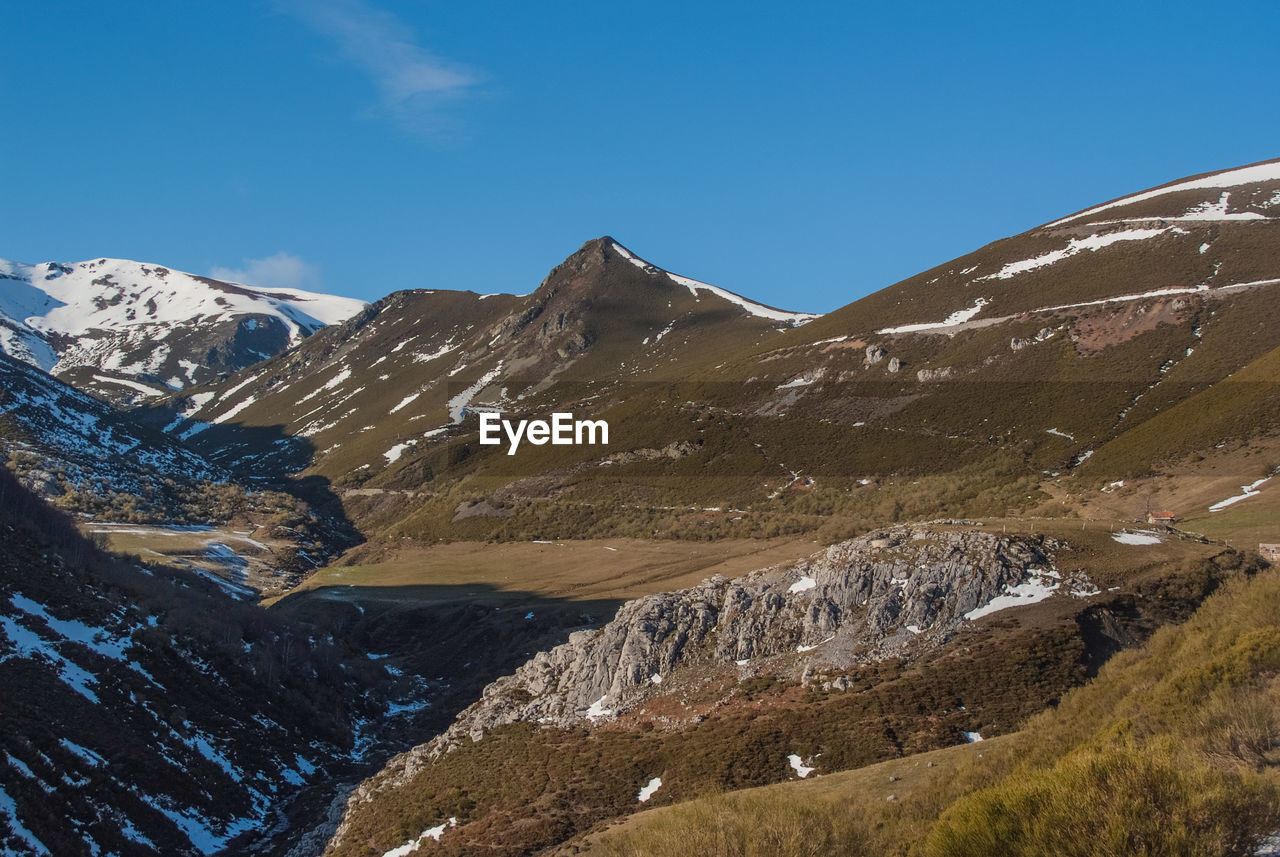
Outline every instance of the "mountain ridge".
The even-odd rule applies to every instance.
[[[158,265],[104,257],[75,263],[49,262],[30,265],[0,260],[0,349],[108,400],[122,405],[208,380],[279,353],[322,327],[344,320],[365,305],[363,301],[287,288],[258,288],[185,273]]]

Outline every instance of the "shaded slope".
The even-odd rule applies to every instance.
[[[102,554],[79,536],[73,525],[25,491],[6,471],[0,472],[0,677],[11,690],[0,702],[2,722],[0,841],[21,853],[68,855],[208,854],[255,837],[278,823],[301,788],[341,771],[353,746],[352,722],[377,704],[364,699],[365,680],[377,674],[331,640],[302,637],[260,609],[227,598],[216,585],[195,575],[148,569]]]

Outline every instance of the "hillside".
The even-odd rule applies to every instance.
[[[1271,854],[1280,820],[1280,784],[1277,779],[1275,681],[1277,627],[1273,605],[1280,583],[1274,568],[1251,579],[1239,579],[1215,596],[1184,626],[1162,629],[1149,643],[1110,662],[1092,684],[1069,693],[1057,708],[1032,719],[1023,730],[1003,738],[897,760],[857,771],[679,804],[647,812],[561,852],[615,857],[722,854],[726,845],[741,854],[966,855],[1127,855],[1135,853],[1240,855]]]
[[[0,351],[58,376],[72,385],[115,403],[129,404],[209,381],[279,353],[324,326],[340,322],[361,310],[362,301],[292,289],[262,289],[183,273],[159,265],[105,258],[75,263],[52,262],[30,265],[0,260]]]
[[[78,511],[91,511],[95,500],[107,501],[111,492],[143,498],[143,514],[178,520],[180,485],[188,488],[202,482],[227,481],[230,474],[172,438],[139,425],[104,402],[22,362],[0,355],[0,432],[9,466],[20,474],[27,486]]]
[[[304,792],[349,769],[361,751],[357,725],[381,713],[376,688],[381,674],[363,655],[329,639],[307,638],[261,609],[226,596],[216,584],[195,574],[148,568],[100,553],[63,517],[49,509],[0,468],[0,679],[20,693],[6,693],[0,705],[4,725],[0,769],[0,846],[9,854],[211,854],[262,836],[287,819],[290,806]]]
[[[762,307],[732,293],[657,269],[608,237],[591,241],[551,272],[531,294],[522,297],[438,291],[396,292],[343,326],[326,330],[289,353],[208,388],[195,389],[175,400],[168,413],[185,418],[171,428],[216,459],[261,465],[279,459],[258,435],[266,427],[278,427],[285,436],[304,439],[308,450],[290,462],[350,487],[382,487],[423,483],[438,464],[439,450],[475,423],[465,418],[480,410],[533,411],[570,406],[631,393],[638,385],[675,378],[808,320],[810,316]]]
[[[298,471],[331,480],[368,538],[446,539],[680,535],[713,538],[819,532],[829,540],[893,520],[1026,513],[1137,515],[1150,506],[1190,517],[1273,471],[1280,448],[1280,403],[1266,377],[1280,345],[1280,317],[1276,302],[1280,161],[1180,181],[1115,201],[995,243],[816,319],[775,311],[660,270],[609,238],[589,242],[524,298],[435,291],[397,293],[341,327],[324,330],[284,356],[158,405],[147,416],[226,466]],[[608,446],[524,446],[517,457],[478,442],[478,412],[486,409],[514,418],[542,417],[559,410],[610,422]]]

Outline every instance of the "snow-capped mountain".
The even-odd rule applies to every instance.
[[[311,446],[327,477],[335,480],[366,479],[390,470],[401,471],[450,440],[453,429],[478,410],[550,407],[564,397],[598,396],[656,378],[680,377],[687,366],[706,364],[782,336],[815,316],[760,305],[728,290],[666,272],[606,236],[589,241],[550,272],[532,293],[520,296],[436,290],[398,291],[347,322],[327,330],[277,358],[226,380],[164,401],[155,427],[168,429],[214,459],[231,467],[249,463],[258,470],[287,451],[284,446],[241,445],[245,427],[279,426]],[[564,387],[543,396],[556,383]]]
[[[104,258],[74,263],[50,262],[32,265],[0,260],[0,351],[58,376],[80,388],[117,403],[132,403],[213,379],[275,355],[325,326],[343,321],[363,309],[363,301],[293,289],[257,288],[188,274],[157,265],[124,260]]]
[[[1274,285],[1279,272],[1273,262],[1280,219],[1280,159],[1177,180],[1112,200],[993,243],[952,261],[909,278],[833,312],[804,331],[817,339],[841,333],[954,335],[1038,313],[1068,313],[1118,308],[1152,298],[1214,295]]]

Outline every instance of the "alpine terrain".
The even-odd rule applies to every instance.
[[[591,238],[526,294],[474,294],[408,281],[374,304],[296,291],[256,289],[121,260],[0,266],[0,632],[0,669],[10,676],[0,773],[0,853],[67,855],[725,855],[1257,854],[1280,838],[1280,571],[1280,159],[1196,176],[1111,200],[993,243],[821,316],[778,309],[668,270],[611,236]],[[550,421],[557,413],[597,426],[586,442],[482,441],[488,419]]]

